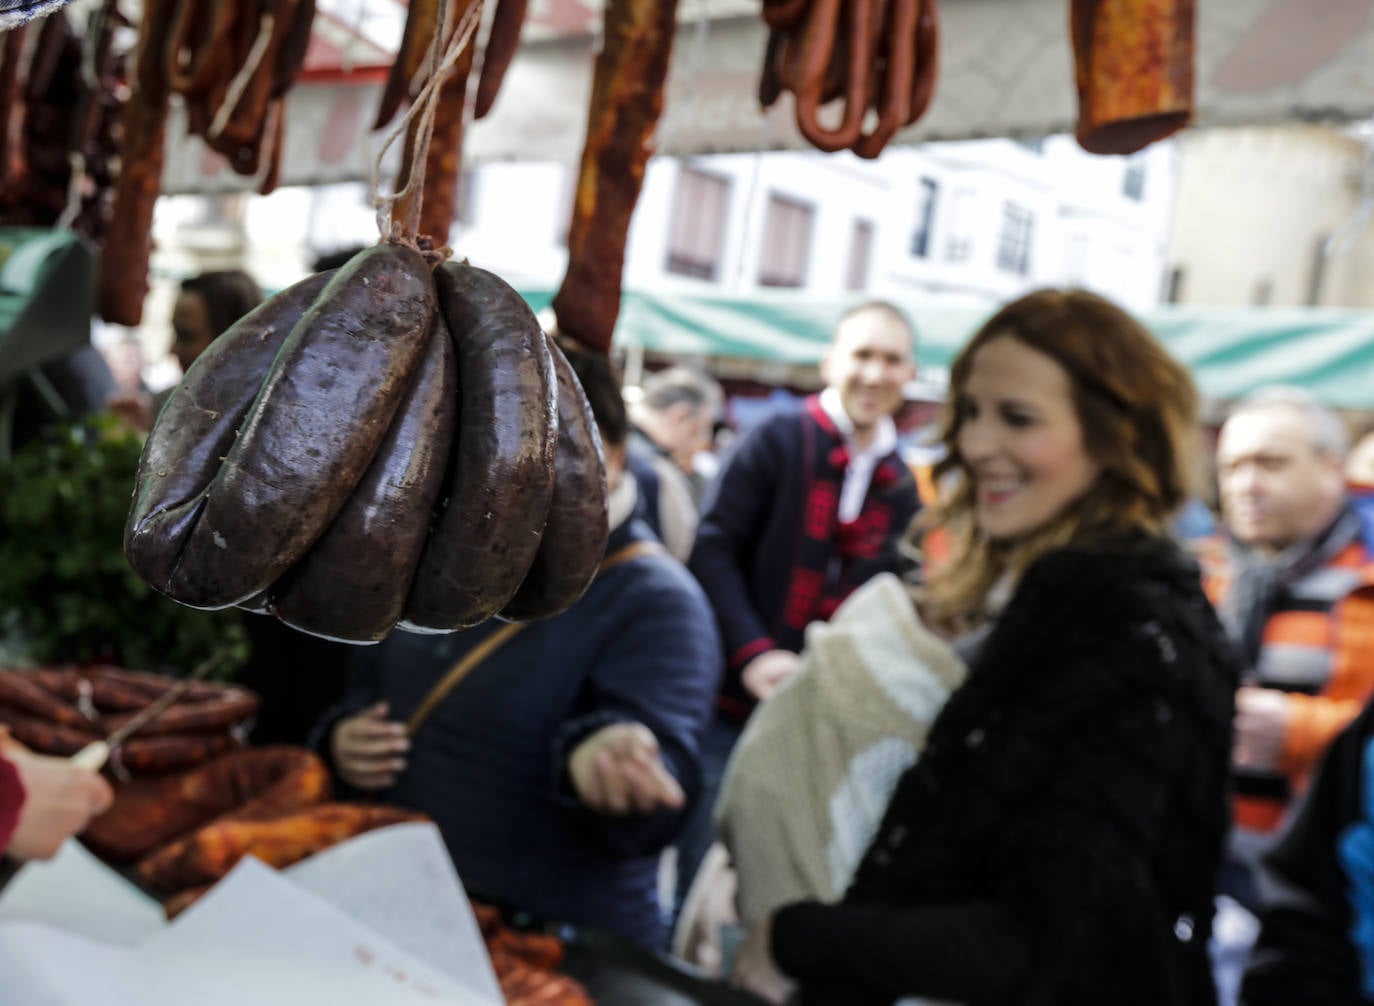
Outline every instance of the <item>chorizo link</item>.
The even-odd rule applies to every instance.
[[[431,49],[432,42],[440,27],[438,23],[439,0],[410,0],[400,46],[386,82],[373,129],[380,130],[388,124],[409,94],[413,83]]]
[[[162,697],[169,687],[180,687],[180,680],[171,676],[104,665],[77,668],[37,669],[31,672],[43,687],[70,701],[77,701],[84,692],[88,692],[92,703],[98,710],[115,712],[141,709]],[[195,681],[183,688],[179,702],[212,702],[231,692],[239,692],[243,689],[209,681]]]
[[[620,307],[626,238],[652,147],[652,140],[663,105],[664,88],[676,24],[676,0],[608,0],[604,13],[604,46],[596,56],[586,138],[581,158],[568,243],[568,268],[552,304],[559,332],[604,353],[609,349]]]
[[[456,217],[462,164],[467,90],[476,45],[470,44],[459,57],[451,75],[440,87],[438,110],[427,154],[420,216],[419,233],[431,237],[437,247],[447,244]]]
[[[491,26],[483,48],[483,55],[474,102],[474,119],[482,119],[487,115],[493,105],[510,64],[519,46],[521,30],[525,18],[528,0],[498,0]]]
[[[121,115],[120,165],[113,202],[98,271],[98,303],[100,316],[107,322],[135,326],[141,322],[143,306],[148,290],[148,266],[152,248],[152,216],[160,185],[165,152],[165,136],[169,97],[163,67],[163,43],[174,0],[145,0],[141,14],[135,71],[131,76],[131,93]]]
[[[939,61],[939,25],[938,0],[922,0],[917,30],[916,57],[916,67],[907,125],[914,123],[925,113],[933,97],[938,79]]]
[[[207,91],[215,80],[233,76],[231,34],[240,6],[229,2],[206,3],[195,0],[179,0],[171,16],[164,47],[165,72],[168,88],[189,97]]]
[[[218,880],[246,855],[252,855],[279,870],[346,839],[383,826],[427,820],[423,815],[393,807],[330,803],[314,806],[286,816],[262,821],[221,820],[198,830],[186,839],[169,844],[140,860],[134,870],[139,880],[156,890],[175,891]]]
[[[852,148],[858,156],[869,159],[877,158],[898,129],[908,122],[918,48],[917,33],[921,0],[892,0],[889,10],[891,14],[890,30],[884,32],[887,48],[884,72],[881,79],[882,91],[878,122],[872,132],[861,136]]]
[[[1080,111],[1074,132],[1081,147],[1091,153],[1121,155],[1133,153],[1187,125],[1194,111],[1196,0],[1072,0],[1071,23]]]
[[[8,193],[23,175],[24,100],[20,68],[28,26],[18,26],[6,32],[3,42],[3,55],[0,59],[0,189]]]
[[[85,728],[60,724],[8,705],[0,705],[0,722],[8,726],[13,737],[27,747],[44,754],[63,756],[74,754],[100,737],[88,724]]]
[[[188,733],[134,737],[118,746],[111,755],[111,763],[120,765],[128,771],[138,773],[155,773],[199,764],[233,746],[236,740],[226,731],[217,733]]]
[[[805,66],[802,82],[795,95],[795,114],[799,129],[811,144],[822,151],[833,152],[853,146],[860,136],[867,107],[867,81],[869,73],[872,5],[870,0],[848,0],[847,10],[839,9],[839,0],[816,0],[806,27],[803,58]],[[817,122],[817,113],[825,93],[825,71],[833,57],[839,33],[832,19],[845,13],[849,15],[847,38],[849,45],[848,74],[843,119],[835,129],[827,129]]]
[[[237,688],[226,688],[223,695],[208,701],[177,701],[137,729],[132,736],[137,737],[230,728],[255,716],[261,701],[253,692]],[[121,729],[138,711],[104,717],[104,726],[111,732]]]
[[[321,758],[309,750],[280,745],[227,752],[204,764],[179,773],[131,780],[116,791],[114,802],[106,812],[92,821],[82,839],[100,857],[119,862],[130,861],[193,829],[229,814],[242,818],[260,818],[290,812],[329,799],[330,775]]]
[[[45,688],[34,677],[34,672],[15,669],[0,669],[0,704],[29,713],[62,725],[79,729],[90,728],[90,721],[74,707]]]

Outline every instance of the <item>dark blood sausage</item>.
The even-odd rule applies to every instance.
[[[474,625],[492,616],[514,596],[536,556],[553,496],[554,461],[558,435],[558,395],[555,371],[546,336],[521,296],[498,276],[473,266],[448,262],[434,272],[439,303],[453,337],[457,354],[461,407],[449,471],[448,500],[423,551],[405,611],[404,627],[442,632]]]
[[[406,396],[367,472],[329,528],[301,562],[284,577],[275,601],[277,616],[290,626],[313,634],[351,642],[375,642],[389,633],[400,619],[429,527],[450,454],[455,417],[457,377],[453,346],[445,323],[436,313],[431,338]],[[359,556],[371,557],[364,565]]]
[[[216,339],[194,363],[161,412],[145,444],[138,467],[132,503],[125,531],[125,554],[133,569],[156,590],[171,594],[171,582],[188,535],[202,509],[208,491],[253,404],[273,360],[291,330],[323,288],[331,274],[317,274],[298,283],[265,302]]]
[[[558,382],[559,435],[556,455],[554,495],[540,548],[526,578],[514,598],[499,612],[502,618],[519,621],[549,617],[570,607],[591,584],[605,550],[609,530],[605,470],[600,438],[590,406],[576,376],[557,344],[549,340]]]
[[[285,341],[241,431],[214,480],[198,519],[194,519],[167,593],[192,607],[215,608],[240,603],[270,586],[303,555],[328,526],[364,474],[392,420],[430,333],[435,302],[429,266],[416,250],[390,244],[371,247],[355,256],[334,275]],[[354,559],[361,567],[374,559],[361,554]]]

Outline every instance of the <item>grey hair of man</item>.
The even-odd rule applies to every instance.
[[[1338,414],[1306,389],[1289,385],[1269,385],[1249,393],[1239,400],[1230,412],[1228,418],[1242,413],[1277,408],[1287,408],[1303,416],[1310,434],[1313,448],[1318,455],[1341,462],[1350,452],[1350,439],[1347,427]]]
[[[643,382],[641,404],[647,410],[658,413],[663,413],[674,405],[685,404],[697,415],[708,412],[713,418],[719,414],[723,404],[723,393],[720,384],[704,373],[691,367],[678,365],[648,375]]]

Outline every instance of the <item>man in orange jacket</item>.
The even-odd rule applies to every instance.
[[[1254,393],[1239,404],[1223,426],[1216,454],[1224,523],[1230,539],[1225,563],[1210,576],[1209,591],[1241,652],[1245,674],[1237,698],[1233,745],[1235,829],[1224,890],[1246,905],[1254,905],[1253,868],[1292,800],[1333,738],[1355,717],[1374,691],[1374,561],[1347,492],[1343,471],[1349,437],[1339,417],[1299,389],[1274,387]]]

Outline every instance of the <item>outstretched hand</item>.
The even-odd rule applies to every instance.
[[[337,773],[345,783],[359,790],[379,790],[391,787],[407,764],[405,756],[409,749],[404,724],[388,718],[389,708],[387,702],[378,702],[352,717],[341,720],[334,728],[331,735],[331,752]]]
[[[657,739],[647,727],[638,723],[616,723],[598,730],[580,743],[569,758],[569,771],[575,791],[583,804],[594,811],[610,815],[647,814],[661,808],[679,809],[685,805],[685,796],[680,786],[664,764]]]
[[[741,679],[744,686],[758,701],[765,701],[772,696],[779,686],[800,669],[800,657],[791,651],[774,649],[766,651],[753,658],[743,669]]]
[[[771,932],[773,919],[770,914],[748,934],[738,950],[731,978],[733,984],[750,992],[769,1003],[782,1006],[796,987],[796,983],[789,978],[778,968],[771,955]]]

